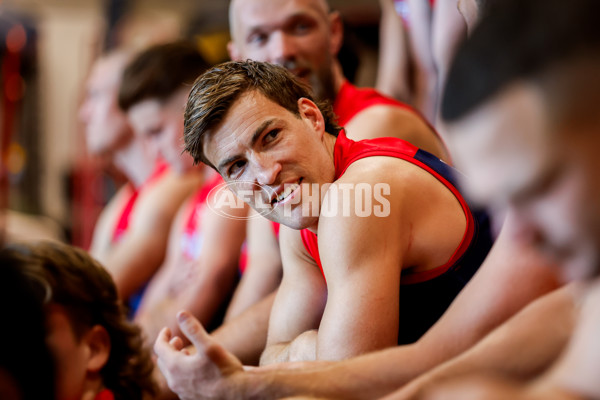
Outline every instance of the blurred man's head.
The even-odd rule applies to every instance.
[[[502,209],[510,206],[517,215],[519,237],[536,245],[563,265],[566,276],[570,278],[586,276],[597,273],[600,257],[600,180],[596,177],[600,167],[600,114],[597,109],[600,98],[600,26],[597,22],[600,6],[598,0],[575,0],[567,4],[559,0],[504,0],[493,12],[486,15],[459,51],[448,78],[442,106],[442,116],[449,125],[451,149],[460,168],[469,176],[468,191],[473,199],[494,209]]]
[[[19,265],[21,271],[29,280],[44,307],[46,321],[46,340],[55,360],[57,400],[78,399],[92,388],[108,388],[114,393],[116,398],[141,399],[144,394],[152,394],[154,390],[152,375],[153,367],[148,350],[144,348],[140,329],[128,321],[124,307],[118,297],[116,287],[107,271],[84,251],[71,246],[49,243],[14,245],[0,251],[0,256]]]
[[[331,100],[335,98],[333,63],[341,47],[343,36],[341,18],[337,12],[331,12],[325,0],[232,0],[230,7],[230,29],[232,40],[228,46],[232,60],[247,60],[264,61],[282,65],[310,85],[318,98]]]
[[[80,108],[79,113],[80,118],[85,125],[86,141],[88,151],[95,155],[110,155],[115,151],[129,142],[133,136],[125,115],[118,106],[118,93],[123,71],[130,58],[130,54],[126,52],[115,52],[98,59],[93,67],[87,82],[85,98]]]
[[[3,328],[0,332],[0,341],[4,344],[0,354],[0,399],[10,400],[23,399],[21,400],[54,399],[55,375],[54,360],[46,341],[45,318],[41,293],[25,274],[21,263],[0,250],[0,310]]]
[[[127,67],[123,75],[123,81],[119,93],[119,105],[125,112],[135,132],[146,140],[155,156],[162,156],[176,172],[184,172],[192,166],[192,161],[188,154],[183,154],[183,113],[189,91],[196,78],[207,69],[208,65],[196,47],[185,41],[156,45],[139,54]]]

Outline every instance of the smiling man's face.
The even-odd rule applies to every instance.
[[[300,185],[323,185],[333,182],[335,171],[332,157],[325,142],[336,139],[324,131],[323,118],[317,106],[309,100],[303,98],[298,101],[299,116],[273,102],[257,92],[245,92],[233,103],[222,122],[211,131],[203,146],[204,153],[236,194],[259,212],[265,214],[266,206],[268,218],[295,229],[300,229],[317,226],[318,216],[302,214],[302,204],[308,202],[321,201],[320,196],[303,199]],[[249,191],[254,195],[248,196]]]

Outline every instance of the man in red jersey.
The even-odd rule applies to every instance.
[[[115,51],[100,58],[95,62],[86,85],[86,95],[79,111],[79,117],[85,123],[86,142],[88,150],[91,154],[109,157],[115,165],[127,178],[129,182],[121,188],[104,209],[95,227],[90,252],[107,267],[116,283],[120,296],[124,299],[130,299],[152,275],[162,262],[166,251],[169,227],[181,203],[195,188],[199,180],[183,178],[169,171],[164,163],[157,165],[156,160],[146,152],[141,140],[135,136],[126,116],[118,107],[117,100],[122,74],[132,55],[126,51]]]
[[[216,169],[239,197],[251,192],[255,196],[244,201],[271,220],[285,225],[280,232],[284,274],[271,315],[267,348],[263,354],[262,363],[322,359],[339,359],[386,347],[415,341],[435,322],[479,266],[491,244],[484,225],[479,225],[454,185],[451,169],[437,158],[400,139],[384,138],[354,142],[335,124],[331,108],[316,105],[308,88],[283,68],[266,63],[248,61],[227,63],[211,69],[198,80],[191,92],[186,111],[186,147],[196,162],[203,161]],[[380,309],[376,314],[367,312],[371,308]],[[338,192],[348,187],[351,193]]]
[[[385,96],[370,88],[356,88],[344,76],[337,55],[343,39],[342,21],[339,13],[331,11],[325,0],[261,0],[237,1],[231,3],[229,8],[231,41],[227,46],[232,60],[250,59],[269,62],[282,65],[311,86],[318,99],[331,101],[339,124],[344,127],[349,138],[355,140],[390,136],[404,139],[448,162],[450,160],[444,144],[437,134],[420,115],[407,105]],[[244,310],[237,322],[231,320],[215,332],[216,338],[246,362],[253,363],[265,344],[268,315],[274,298],[274,292],[260,301],[254,296],[235,297],[232,310]],[[281,261],[278,256],[278,238],[270,222],[261,217],[249,221],[250,236],[254,232],[262,232],[259,239],[248,237],[248,270],[240,284],[238,293],[266,293],[272,285],[266,286],[263,282],[277,283],[281,276]],[[245,330],[241,338],[238,323],[252,327],[252,331]]]
[[[230,28],[232,40],[227,46],[232,60],[245,60],[266,61],[284,66],[302,80],[310,85],[318,99],[328,100],[333,104],[334,112],[339,118],[338,123],[345,128],[349,138],[356,140],[386,136],[399,137],[447,161],[448,157],[444,144],[432,128],[410,107],[369,89],[357,89],[344,76],[337,57],[343,38],[342,22],[338,12],[332,12],[325,0],[259,0],[243,1],[233,0],[230,6]]]

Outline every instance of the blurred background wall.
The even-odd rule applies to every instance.
[[[228,40],[227,0],[0,0],[1,84],[3,93],[0,114],[2,129],[0,209],[9,209],[0,216],[0,230],[5,224],[14,236],[58,237],[82,247],[88,247],[95,221],[102,207],[122,182],[122,177],[100,160],[94,160],[86,154],[82,126],[76,115],[83,95],[84,83],[93,61],[104,50],[123,45],[138,47],[182,37],[193,39],[210,62],[227,61],[226,44]],[[378,39],[379,7],[376,0],[331,0],[330,5],[342,13],[346,26],[347,45],[344,56],[357,61],[354,82],[361,86],[373,85],[376,71]]]

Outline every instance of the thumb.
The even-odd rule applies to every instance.
[[[208,334],[199,321],[187,311],[180,311],[177,315],[177,321],[181,331],[196,348],[200,352],[204,352],[211,343],[213,339]]]
[[[182,311],[177,316],[178,321],[181,331],[190,341],[194,346],[199,354],[200,352],[217,367],[221,370],[221,373],[231,373],[243,370],[242,363],[232,354],[226,350],[213,338],[207,333],[198,320],[186,311]]]

